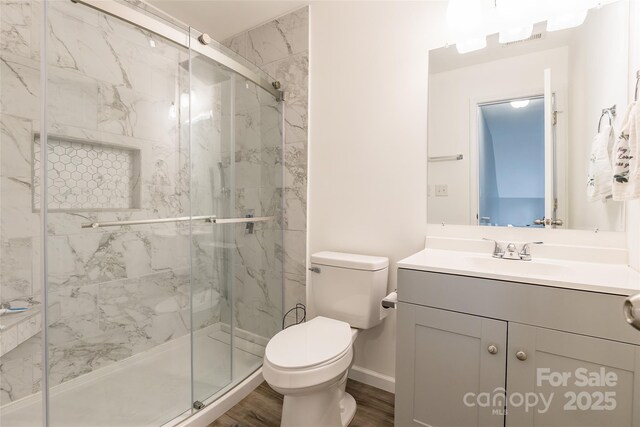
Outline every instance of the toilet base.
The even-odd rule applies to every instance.
[[[355,399],[349,394],[344,391],[345,374],[343,380],[308,393],[302,394],[284,394],[281,427],[346,427],[353,420],[357,407]]]
[[[347,427],[354,417],[357,407],[355,399],[348,393],[344,393],[344,395],[340,404],[341,414],[342,427]]]

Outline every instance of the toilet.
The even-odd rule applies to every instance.
[[[274,336],[267,345],[264,358],[263,373],[266,382],[276,391],[284,395],[281,427],[345,427],[351,422],[356,410],[356,401],[345,390],[348,372],[353,360],[353,346],[359,330],[372,328],[382,321],[380,305],[387,292],[389,258],[334,252],[319,252],[311,256],[311,296],[317,316],[307,322],[287,328]]]

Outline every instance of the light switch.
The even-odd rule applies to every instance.
[[[448,186],[446,185],[435,185],[435,193],[436,197],[447,197],[448,195]]]

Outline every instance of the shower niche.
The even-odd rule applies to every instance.
[[[65,136],[49,135],[47,139],[47,167],[48,211],[117,211],[140,209],[140,175],[141,151],[136,148],[115,144],[82,139]],[[33,140],[33,209],[37,212],[41,209],[40,173],[42,153],[40,134],[35,134]]]

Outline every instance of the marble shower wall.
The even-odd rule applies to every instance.
[[[234,158],[230,169],[235,179],[234,194],[234,216],[274,216],[279,219],[282,209],[281,189],[283,185],[282,168],[282,133],[281,106],[271,94],[252,83],[240,78],[236,81]],[[252,226],[227,228],[232,234],[236,249],[233,256],[233,306],[237,328],[267,340],[281,329],[283,289],[282,256],[282,230],[280,221],[256,223]]]
[[[31,213],[32,161],[30,141],[34,131],[35,112],[39,109],[40,90],[38,84],[40,65],[38,61],[39,49],[37,41],[38,34],[33,31],[32,23],[36,18],[40,2],[0,2],[0,303],[12,302],[14,306],[23,305],[37,307],[40,298],[34,299],[41,291],[39,260],[41,241],[39,233],[39,215]],[[0,405],[30,394],[39,389],[41,374],[41,340],[38,334],[0,357]],[[0,332],[3,347],[8,348],[6,341],[9,335]],[[20,103],[10,98],[15,95],[21,96]],[[4,319],[0,318],[0,324],[4,324]]]
[[[284,260],[285,284],[285,310],[294,306],[296,302],[305,302],[306,252],[307,172],[308,98],[309,34],[309,7],[304,7],[265,24],[227,39],[222,43],[257,66],[275,80],[279,80],[286,95],[285,124],[285,178],[281,193],[284,200],[284,220],[282,225],[284,236],[282,256]]]

